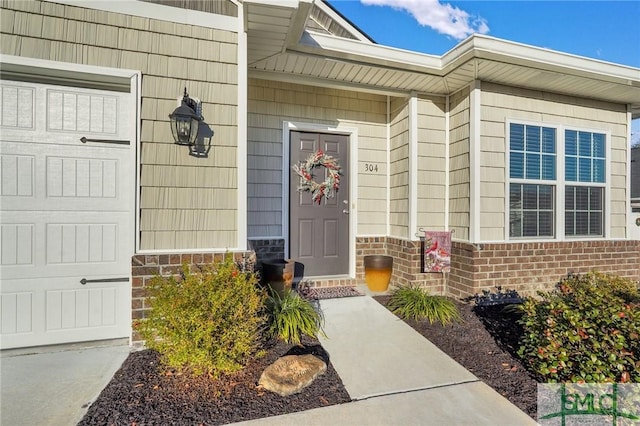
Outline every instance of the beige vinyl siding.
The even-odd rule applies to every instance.
[[[611,166],[607,176],[610,187],[611,205],[605,207],[611,221],[611,238],[625,238],[626,234],[627,188],[626,187],[627,135],[626,106],[561,95],[504,86],[483,82],[481,102],[481,237],[483,241],[504,240],[505,192],[506,165],[508,149],[506,142],[506,120],[520,120],[543,124],[550,124],[603,132],[610,132],[611,149],[610,154]],[[557,176],[562,182],[563,176]]]
[[[386,97],[364,93],[254,79],[250,79],[248,93],[248,238],[283,238],[282,209],[282,196],[287,189],[283,188],[282,171],[289,168],[289,164],[283,164],[283,123],[287,121],[310,124],[321,124],[330,127],[341,127],[358,128],[358,140],[349,142],[358,144],[358,164],[349,165],[358,169],[358,200],[354,200],[358,211],[358,235],[384,235],[386,231],[386,211],[379,206],[386,205],[386,108]],[[365,173],[365,163],[376,164],[379,170],[374,173]],[[294,180],[291,185],[298,185]]]
[[[409,111],[408,98],[395,98],[391,101],[390,134],[390,193],[390,236],[402,238],[409,238],[409,143]]]
[[[444,160],[446,156],[445,99],[440,97],[420,96],[418,100],[418,200],[417,225],[426,229],[444,230],[445,224],[445,213],[446,165]]]
[[[470,208],[470,92],[468,88],[454,94],[450,98],[450,105],[449,136],[450,140],[449,175],[450,188],[449,209],[449,226],[454,232],[454,239],[468,241],[469,237]]]
[[[140,249],[159,249],[232,248],[237,246],[237,41],[237,34],[232,32],[168,22],[40,1],[2,2],[1,52],[5,54],[104,67],[140,70],[142,74],[141,139]],[[188,148],[175,145],[169,129],[168,116],[176,106],[186,84],[190,95],[201,100],[204,120],[214,133],[208,158],[189,157]]]

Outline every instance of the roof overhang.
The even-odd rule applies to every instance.
[[[397,95],[415,92],[447,96],[477,80],[629,105],[634,118],[640,117],[640,69],[601,61],[476,34],[469,37],[442,56],[430,55],[349,39],[305,31],[304,26],[313,0],[279,0],[278,5],[248,2],[249,75],[253,77]],[[287,19],[271,20],[253,18],[253,13],[288,15]],[[265,40],[279,40],[268,49],[264,50]],[[250,23],[261,21],[259,27]]]

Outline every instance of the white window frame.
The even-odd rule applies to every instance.
[[[611,130],[599,128],[594,128],[554,123],[515,119],[506,119],[505,124],[505,187],[504,240],[515,242],[547,242],[589,240],[607,240],[610,235],[611,189]],[[512,124],[517,124],[551,128],[556,130],[556,181],[548,180],[510,179],[510,128]],[[510,208],[510,183],[545,185],[551,185],[555,187],[554,237],[511,237],[509,232]],[[587,182],[575,182],[565,180],[565,130],[605,134],[605,183]],[[598,186],[604,188],[603,211],[603,236],[588,235],[572,236],[565,235],[565,190],[566,186]]]

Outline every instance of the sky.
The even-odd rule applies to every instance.
[[[474,32],[512,41],[623,65],[640,68],[640,0],[617,1],[613,0],[589,1],[582,0],[562,1],[548,0],[526,1],[521,0],[501,1],[489,0],[471,1],[415,0],[327,0],[330,4],[379,44],[428,54],[443,55]],[[640,142],[640,119],[632,121],[632,142]]]

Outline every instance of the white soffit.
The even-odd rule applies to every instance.
[[[319,9],[325,13],[338,24],[341,26],[353,36],[357,38],[361,42],[369,44],[374,44],[359,28],[355,27],[352,23],[345,19],[329,5],[323,1],[316,1],[315,4]]]
[[[277,2],[277,6],[271,3],[267,5],[253,2],[245,2],[246,14],[246,22],[245,26],[247,34],[247,60],[250,67],[256,61],[282,53],[286,47],[289,36],[288,35],[295,23],[295,17],[297,9],[288,4],[298,3],[291,1],[289,2]]]
[[[450,94],[476,79],[535,90],[541,90],[631,105],[633,111],[640,109],[640,69],[567,54],[480,35],[473,35],[442,56],[429,55],[322,34],[305,32],[298,45],[288,49],[285,53],[254,64],[251,71],[252,76],[270,78],[266,73],[286,73],[289,81],[296,81],[297,77],[303,77],[307,82],[315,78],[324,81],[335,80],[335,85],[369,86],[372,90],[409,92],[413,90],[424,93],[439,94]]]

